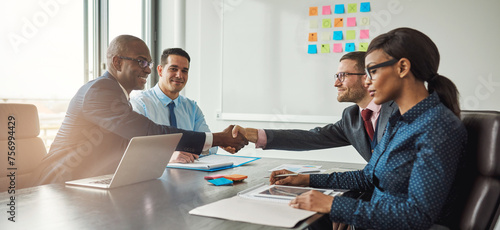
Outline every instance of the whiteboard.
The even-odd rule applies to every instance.
[[[308,36],[311,31],[324,31],[321,29],[311,29],[310,24],[309,7],[318,6],[321,14],[321,7],[329,4],[332,8],[332,15],[320,15],[316,18],[335,18],[333,10],[335,4],[361,3],[370,1],[254,0],[240,0],[233,8],[223,11],[222,24],[222,90],[220,118],[240,120],[263,120],[278,119],[289,122],[329,121],[333,123],[350,103],[337,103],[333,75],[336,71],[340,57],[345,53],[329,53],[307,54]],[[461,94],[462,109],[477,109],[500,110],[500,104],[494,100],[500,97],[500,78],[495,68],[499,61],[500,47],[497,41],[500,36],[497,16],[500,9],[500,1],[494,0],[473,1],[469,0],[464,1],[442,0],[438,1],[426,0],[417,1],[405,0],[371,0],[371,9],[369,13],[370,24],[364,27],[370,31],[370,40],[377,35],[399,27],[411,27],[426,33],[437,45],[441,54],[441,62],[439,73],[448,77],[456,84]],[[360,17],[359,11],[356,15],[346,13],[343,17],[355,16]],[[226,5],[231,5],[234,0],[224,0]],[[326,42],[332,45],[335,41]],[[353,42],[360,42],[358,38]]]

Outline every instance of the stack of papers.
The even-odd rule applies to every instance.
[[[190,163],[169,163],[166,168],[173,168],[188,169],[206,171],[216,171],[231,168],[237,167],[251,162],[261,158],[256,157],[236,156],[232,155],[228,155],[212,154],[214,155],[202,156],[194,162]]]

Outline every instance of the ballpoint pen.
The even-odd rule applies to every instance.
[[[273,177],[277,178],[280,177],[295,176],[299,175],[299,173],[293,173],[291,174],[284,174],[276,175]],[[267,177],[263,177],[266,178],[270,178],[270,176],[265,176]]]

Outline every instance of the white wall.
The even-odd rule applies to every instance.
[[[429,0],[414,1],[410,0],[379,0],[372,2],[371,29],[371,37],[398,27],[412,27],[420,30],[432,38],[439,48],[441,55],[441,64],[439,72],[453,80],[461,93],[462,109],[500,110],[500,103],[495,99],[500,98],[500,78],[496,70],[499,60],[500,47],[496,41],[500,34],[500,29],[496,22],[495,16],[500,9],[500,1],[492,0],[477,1]],[[204,112],[207,122],[213,131],[217,132],[232,124],[239,124],[246,127],[267,128],[293,128],[308,129],[325,124],[270,122],[233,121],[216,119],[217,114],[222,108],[222,82],[223,78],[221,69],[222,59],[222,31],[221,4],[225,7],[227,13],[243,10],[249,1],[257,1],[264,3],[271,0],[224,0],[187,0],[186,25],[186,49],[192,58],[189,82],[185,90],[187,96],[197,101]],[[285,155],[271,151],[254,150],[252,146],[248,146],[240,154],[302,159],[365,163],[352,147],[329,150],[302,152],[291,152]],[[169,47],[171,26],[169,6],[172,0],[162,2],[161,11],[163,13],[160,31],[161,49]],[[244,85],[233,85],[241,89],[239,93],[250,94],[257,93],[263,88],[248,88]],[[250,107],[257,107],[270,101],[251,101],[240,101]],[[287,111],[277,108],[274,115],[277,119]],[[318,0],[311,5],[334,4],[334,2]],[[334,71],[338,62],[334,60],[328,68]],[[332,99],[331,106],[346,107]],[[290,0],[290,5],[294,2],[310,2],[306,0]],[[256,74],[264,74],[269,70],[263,69],[256,72]],[[241,61],[245,61],[246,56],[242,53]],[[330,114],[337,117],[341,114]],[[331,90],[336,91],[332,85]]]

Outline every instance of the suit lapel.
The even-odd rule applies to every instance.
[[[394,101],[390,101],[383,104],[382,105],[381,112],[379,116],[379,122],[377,130],[377,142],[379,143],[383,136],[385,131],[385,128],[389,119],[390,115],[394,112],[394,110],[398,108],[396,103]]]

